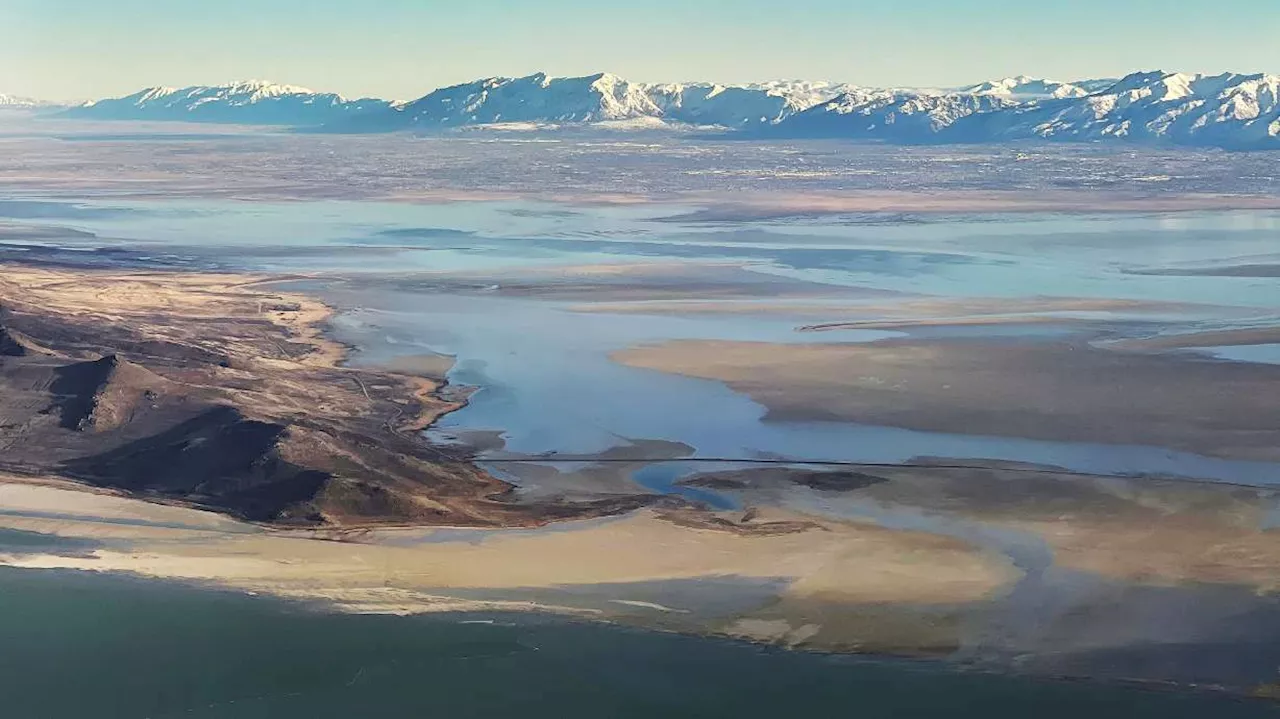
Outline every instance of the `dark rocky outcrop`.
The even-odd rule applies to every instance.
[[[298,320],[306,301],[213,276],[177,282],[168,275],[19,267],[0,276],[0,415],[0,473],[67,478],[153,500],[191,505],[255,521],[301,526],[349,527],[376,524],[472,526],[535,526],[552,521],[624,512],[654,501],[648,494],[580,502],[523,502],[508,485],[475,466],[466,450],[428,445],[417,431],[460,404],[439,394],[439,384],[413,372],[340,367],[335,347],[315,337],[313,320]]]
[[[69,461],[63,465],[68,474],[92,483],[146,494],[179,497],[231,510],[249,519],[264,521],[276,519],[291,505],[311,500],[330,478],[327,473],[297,466],[281,457],[281,444],[289,433],[284,425],[247,419],[233,407],[217,407],[162,433],[132,442],[104,453]]]
[[[0,357],[22,357],[32,353],[33,349],[27,341],[19,334],[10,330],[5,325],[0,325]]]
[[[76,363],[54,369],[55,380],[50,386],[64,428],[82,431],[103,431],[117,427],[129,421],[134,412],[159,400],[172,384],[145,368],[127,361],[113,354],[94,361]]]

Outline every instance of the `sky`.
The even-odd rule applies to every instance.
[[[583,75],[606,70],[642,82],[705,80],[729,83],[779,79],[820,79],[879,86],[949,87],[1017,74],[1064,80],[1118,76],[1136,70],[1280,72],[1280,0],[643,0],[18,0],[0,0],[0,93],[63,101],[124,95],[146,86],[212,84],[244,79],[265,79],[349,95],[411,100],[438,87],[493,75]]]

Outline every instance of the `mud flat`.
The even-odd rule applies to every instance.
[[[955,655],[975,660],[1000,655],[1022,668],[1069,674],[1080,673],[1166,681],[1257,686],[1271,683],[1280,618],[1275,571],[1280,564],[1280,534],[1276,532],[1277,498],[1276,490],[1149,478],[1085,477],[1042,466],[1005,463],[960,468],[944,466],[952,460],[938,458],[911,467],[749,468],[705,472],[684,481],[734,495],[745,504],[780,507],[809,516],[855,518],[902,530],[941,533],[1007,555],[1023,574],[1015,586],[987,603],[987,612],[953,614],[948,617],[964,641]]]
[[[1257,327],[1160,334],[1150,337],[1121,340],[1106,345],[1109,349],[1143,351],[1156,351],[1174,349],[1210,348],[1224,346],[1244,346],[1267,345],[1280,343],[1280,327]]]
[[[894,507],[938,518],[934,531],[946,531],[947,522],[965,522],[1033,538],[1052,554],[1054,566],[1121,581],[1165,586],[1218,584],[1247,587],[1261,595],[1274,594],[1280,586],[1274,571],[1280,564],[1280,535],[1272,525],[1280,502],[1276,490],[1154,478],[1089,477],[1041,466],[994,462],[962,468],[947,465],[958,460],[922,458],[918,466],[823,468],[764,467],[699,473],[683,482],[736,494],[751,504],[789,507],[794,511],[886,520]]]
[[[1280,607],[1276,606],[1275,498],[1267,490],[1099,479],[1028,466],[798,469],[712,473],[691,483],[736,496],[738,508],[718,511],[641,486],[631,471],[656,458],[679,461],[693,447],[650,439],[597,455],[549,454],[513,460],[521,491],[485,472],[459,447],[432,445],[419,430],[459,406],[441,391],[448,355],[411,355],[389,366],[348,366],[348,350],[322,333],[331,309],[308,296],[281,290],[274,277],[55,268],[5,263],[0,277],[0,565],[25,569],[117,573],[280,597],[353,613],[406,614],[457,611],[546,612],[810,649],[937,657],[1045,672],[1213,682],[1248,691],[1280,662],[1263,649],[1247,668],[1184,674],[1143,663],[1153,642],[1195,654],[1198,647],[1263,638],[1280,647]],[[1269,445],[1268,369],[1084,347],[1086,372],[1055,366],[1036,344],[889,340],[861,346],[688,342],[627,351],[620,358],[646,366],[674,346],[683,365],[663,355],[664,371],[701,372],[758,396],[776,412],[891,410],[996,426],[1022,394],[1042,403],[1052,435],[1090,431],[1086,399],[1115,415],[1113,431],[1161,431],[1161,439],[1206,437],[1247,457]],[[1234,403],[1236,426],[1153,395],[1159,382],[1185,385],[1204,411]],[[1119,634],[1138,608],[1178,611],[1187,631],[1170,635],[1165,625]],[[1200,364],[1233,373],[1220,401],[1192,387]],[[1178,422],[1147,427],[1122,405],[1154,406]],[[1029,367],[1048,374],[1053,391],[1022,386]],[[940,385],[961,370],[971,380],[958,393]],[[1082,386],[1101,377],[1118,400]]]
[[[1163,447],[1216,457],[1273,462],[1280,457],[1280,366],[1220,362],[1189,356],[1113,352],[1084,342],[1007,342],[984,340],[891,340],[858,344],[787,345],[761,342],[677,341],[614,352],[613,359],[631,366],[723,382],[768,407],[768,419],[843,421],[939,432],[1062,441]]]
[[[822,316],[843,315],[854,319],[846,321],[828,321],[803,327],[807,331],[823,331],[882,326],[888,327],[1010,321],[1045,322],[1057,319],[1052,313],[1067,314],[1126,313],[1140,316],[1144,313],[1170,313],[1203,310],[1200,306],[1180,303],[1098,298],[1023,298],[1014,303],[1002,298],[952,298],[902,296],[847,302],[838,297],[823,303],[807,302],[802,298],[787,298],[762,302],[757,298],[737,298],[743,301],[703,298],[672,301],[618,302],[607,296],[596,295],[600,301],[575,306],[574,311],[616,314],[778,314]]]
[[[1252,692],[1272,679],[1280,640],[1280,607],[1275,580],[1280,554],[1274,523],[1278,498],[1269,490],[1144,479],[1090,478],[1033,466],[993,466],[989,468],[866,467],[831,470],[771,468],[710,472],[687,481],[738,495],[748,509],[718,513],[686,506],[646,508],[621,516],[529,528],[282,528],[248,524],[194,508],[164,506],[62,483],[0,476],[0,565],[35,570],[79,570],[172,580],[308,602],[350,613],[403,615],[463,611],[539,612],[685,632],[726,636],[794,648],[935,657],[993,669],[1211,684]],[[66,548],[37,543],[6,544],[5,532],[50,538]]]
[[[521,493],[475,466],[459,449],[430,445],[417,430],[458,406],[440,398],[441,357],[407,359],[392,369],[344,367],[347,350],[321,334],[330,308],[303,295],[277,292],[260,276],[60,269],[8,263],[0,277],[5,342],[0,364],[3,462],[0,472],[0,529],[77,540],[76,551],[64,553],[0,546],[0,562],[13,567],[114,572],[206,584],[311,601],[347,611],[397,614],[477,609],[549,611],[806,646],[930,654],[951,652],[959,643],[952,624],[901,635],[836,629],[847,622],[865,625],[861,607],[901,617],[901,627],[915,626],[913,618],[981,604],[1018,580],[1018,570],[1004,557],[958,539],[764,509],[720,514],[622,482],[576,493],[555,488]],[[785,596],[796,609],[753,615]],[[819,625],[804,619],[813,607],[824,607]]]

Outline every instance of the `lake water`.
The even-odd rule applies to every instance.
[[[1275,464],[1217,459],[1164,449],[943,434],[843,423],[761,421],[765,408],[719,383],[623,367],[608,358],[614,350],[671,339],[717,339],[792,343],[872,341],[894,335],[877,331],[797,333],[806,319],[767,308],[790,293],[819,308],[874,293],[1011,299],[1051,295],[1200,304],[1129,317],[1121,313],[1060,313],[1064,318],[1276,323],[1280,284],[1273,278],[1162,275],[1147,272],[1275,261],[1280,212],[1227,212],[1145,215],[841,216],[706,222],[684,218],[691,208],[675,205],[571,206],[521,202],[460,202],[431,205],[335,201],[282,203],[211,201],[84,203],[29,199],[0,203],[0,214],[22,225],[69,232],[38,244],[65,248],[74,261],[281,272],[304,271],[336,278],[305,283],[345,310],[333,323],[338,337],[361,347],[356,361],[373,362],[398,355],[440,353],[457,357],[452,382],[477,388],[466,408],[447,416],[435,430],[437,437],[500,434],[505,445],[490,456],[586,455],[637,440],[677,441],[706,459],[773,458],[801,461],[901,462],[922,455],[1045,463],[1091,473],[1157,473],[1258,484],[1280,482]],[[597,297],[555,297],[555,277],[594,281],[593,266],[678,266],[686,280],[722,282],[753,293],[757,311],[741,314],[621,314],[577,311]],[[1222,350],[1218,357],[1268,361],[1268,350]],[[1001,329],[1006,336],[1058,331],[1051,327]],[[15,234],[5,245],[19,255],[26,240]],[[641,272],[634,283],[664,286]],[[533,287],[526,293],[507,292],[512,285]],[[610,287],[627,287],[625,276]]]
[[[1216,357],[1234,361],[1269,364],[1280,364],[1280,344],[1261,344],[1255,345],[1209,347],[1202,350]]]
[[[931,664],[836,657],[764,649],[747,645],[536,617],[454,615],[416,618],[329,615],[273,600],[96,575],[0,569],[0,714],[9,719],[216,719],[498,717],[892,717],[937,716],[982,718],[1113,716],[1179,718],[1275,716],[1273,705],[1211,694],[1159,692],[1112,685],[1067,683],[949,671]]]
[[[1276,262],[1280,212],[1224,212],[1157,216],[1121,215],[848,216],[705,222],[679,218],[693,208],[674,205],[572,206],[517,202],[464,202],[434,205],[347,202],[91,201],[27,198],[0,201],[0,257],[43,251],[55,260],[93,265],[315,273],[292,285],[319,293],[340,308],[333,332],[360,348],[353,361],[375,363],[399,356],[438,353],[456,356],[451,382],[476,388],[467,408],[447,416],[432,432],[437,438],[501,435],[501,446],[486,452],[496,472],[512,456],[552,463],[644,440],[664,440],[669,450],[631,475],[644,487],[727,507],[731,498],[675,483],[692,471],[734,468],[733,459],[901,462],[921,455],[1026,461],[1101,473],[1167,473],[1268,485],[1280,479],[1275,464],[1214,459],[1164,449],[944,434],[841,423],[763,421],[764,407],[719,383],[630,368],[608,358],[615,350],[677,338],[780,342],[869,342],[895,335],[885,331],[796,332],[801,324],[845,317],[823,308],[889,296],[981,297],[1016,298],[1062,296],[1196,303],[1142,314],[1062,312],[1063,324],[983,330],[1016,341],[1074,331],[1065,320],[1198,321],[1214,327],[1274,325],[1280,290],[1275,278],[1176,276],[1146,272]],[[1156,693],[1102,684],[1070,684],[950,672],[936,665],[779,652],[746,645],[533,617],[451,616],[420,618],[337,616],[262,598],[99,576],[0,569],[0,717],[16,719],[218,717],[336,717],[971,716],[986,719],[1028,716],[1224,717],[1274,715],[1273,707],[1211,695]],[[583,305],[613,301],[618,290],[679,293],[683,283],[739,293],[733,301],[755,306],[744,314],[583,312]],[[93,547],[19,533],[0,533],[0,551],[81,553]],[[1205,349],[1225,361],[1271,362],[1274,349]],[[947,533],[937,520],[881,514],[879,521],[920,524]],[[1234,644],[1213,655],[1225,661],[1242,650]],[[1189,667],[1207,650],[1187,647]],[[985,537],[987,543],[1017,545],[1016,538]],[[710,463],[679,462],[685,452]],[[805,309],[778,311],[784,301]]]
[[[955,296],[1027,297],[1036,296],[1101,297],[1246,306],[1274,313],[1280,294],[1272,278],[1146,275],[1134,271],[1280,261],[1274,234],[1280,230],[1280,211],[1234,211],[1140,215],[982,214],[958,216],[834,216],[791,219],[697,222],[679,219],[693,208],[666,204],[579,207],[527,202],[461,202],[433,204],[327,201],[282,203],[203,200],[84,202],[27,199],[0,201],[0,218],[27,225],[69,227],[97,236],[59,239],[56,244],[75,248],[150,247],[157,265],[179,260],[193,265],[278,271],[446,272],[602,263],[663,261],[748,263],[755,271],[826,283]]]

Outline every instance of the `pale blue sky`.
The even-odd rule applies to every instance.
[[[1280,71],[1280,0],[647,0],[643,2],[559,0],[0,0],[0,92],[61,100],[125,94],[147,85],[211,84],[238,79],[267,79],[352,94],[411,99],[439,86],[490,75],[583,74],[606,70],[640,81],[709,80],[735,82],[783,78],[829,79],[872,85],[958,85],[1022,72],[1064,80],[1115,75],[1138,69]]]

